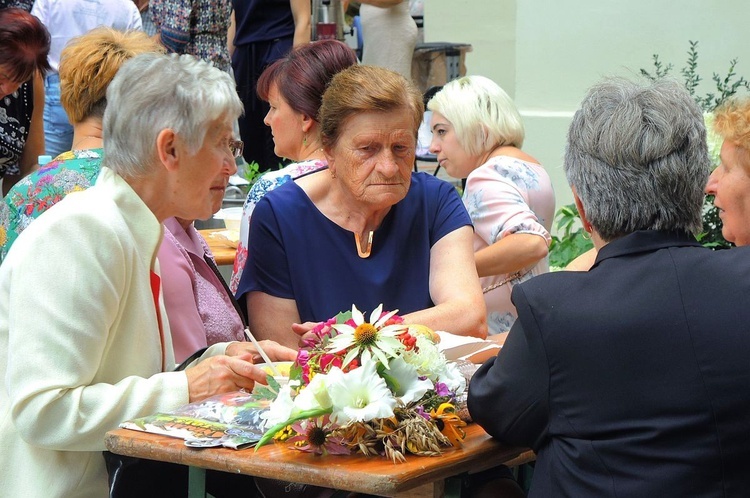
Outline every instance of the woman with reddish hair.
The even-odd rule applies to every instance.
[[[50,36],[43,24],[28,12],[19,8],[2,8],[0,12],[0,174],[3,195],[21,178],[31,172],[36,164],[38,156],[44,153],[44,137],[42,116],[44,97],[43,82],[42,77],[50,68],[47,57],[50,47]]]
[[[284,57],[271,64],[260,76],[257,86],[257,92],[260,99],[270,104],[270,109],[263,122],[271,128],[275,154],[296,161],[280,170],[264,173],[253,186],[244,204],[240,232],[240,240],[230,285],[233,291],[237,290],[247,258],[248,239],[251,216],[257,202],[270,191],[289,181],[326,168],[327,164],[319,137],[318,112],[326,87],[335,74],[357,62],[355,52],[344,43],[334,40],[322,40],[294,48]]]

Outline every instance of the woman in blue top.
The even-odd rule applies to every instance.
[[[238,297],[247,303],[250,327],[256,335],[296,346],[298,335],[311,325],[291,325],[325,320],[354,304],[361,310],[371,311],[382,302],[386,310],[400,310],[406,321],[465,335],[487,336],[485,308],[473,259],[471,222],[453,186],[426,174],[411,173],[415,158],[416,136],[423,112],[422,97],[413,85],[395,72],[374,66],[353,66],[336,75],[325,94],[319,113],[322,145],[330,168],[283,185],[263,198],[254,210],[250,236],[249,258],[238,289]]]

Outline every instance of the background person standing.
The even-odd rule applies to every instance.
[[[159,39],[169,52],[192,55],[212,63],[216,67],[228,73],[230,66],[230,61],[227,43],[227,34],[229,29],[232,6],[231,0],[151,0],[149,6],[153,21],[160,35]]]
[[[378,65],[395,71],[411,81],[411,69],[413,53],[417,41],[418,29],[414,20],[411,16],[408,0],[361,0],[360,15],[362,24],[363,46],[362,63],[368,65]]]
[[[6,8],[4,3],[0,3],[0,178],[3,196],[17,182],[35,168],[38,156],[44,153],[44,141],[42,119],[44,93],[42,77],[49,69],[47,54],[50,48],[50,40],[49,33],[39,20],[22,8]],[[6,235],[0,230],[0,242]]]
[[[270,64],[288,53],[293,46],[304,44],[310,42],[311,24],[310,26],[311,5],[309,0],[231,0],[234,8],[235,33],[233,44],[232,64],[237,85],[237,90],[244,107],[244,113],[239,119],[240,136],[245,144],[244,157],[247,162],[256,161],[260,166],[260,171],[276,169],[283,160],[274,154],[274,143],[270,128],[264,124],[264,119],[270,108],[268,104],[259,98],[256,93],[257,81],[264,69]]]

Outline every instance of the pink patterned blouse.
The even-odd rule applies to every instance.
[[[555,202],[554,192],[549,176],[540,165],[507,156],[497,156],[473,171],[467,178],[463,200],[474,226],[474,252],[484,248],[508,235],[516,233],[526,233],[538,235],[549,243],[551,224],[554,216]],[[510,299],[512,286],[549,270],[548,258],[544,258],[535,265],[520,272],[519,276],[506,274],[484,277],[480,279],[487,307],[489,334],[496,334],[509,330],[518,315]]]

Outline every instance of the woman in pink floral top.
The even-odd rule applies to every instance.
[[[429,150],[436,154],[439,163],[451,177],[466,178],[463,200],[475,227],[474,243],[475,257],[487,307],[490,335],[508,331],[518,315],[510,299],[513,285],[549,270],[547,255],[555,203],[554,192],[548,175],[538,161],[521,150],[524,132],[520,116],[510,97],[495,82],[480,76],[470,76],[449,82],[429,103],[427,108],[433,112],[430,126],[434,136]]]
[[[239,242],[230,284],[231,291],[236,292],[248,257],[248,238],[252,212],[259,200],[270,191],[291,180],[327,168],[327,163],[319,137],[319,125],[317,117],[323,94],[329,82],[335,74],[357,62],[355,52],[345,44],[334,40],[322,40],[294,48],[287,56],[276,61],[266,69],[258,80],[257,91],[260,98],[270,103],[270,109],[264,121],[272,130],[276,155],[297,161],[280,170],[266,173],[251,188],[243,208]]]

